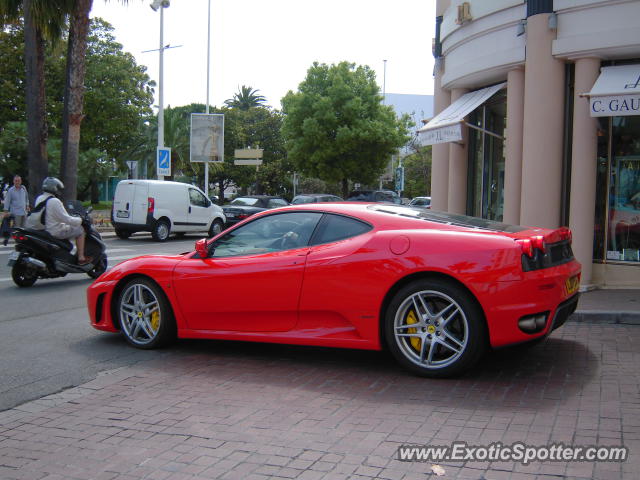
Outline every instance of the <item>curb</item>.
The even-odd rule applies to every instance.
[[[640,325],[640,312],[622,311],[615,312],[592,310],[594,311],[577,310],[567,320],[571,322],[588,323],[619,324],[626,325]]]

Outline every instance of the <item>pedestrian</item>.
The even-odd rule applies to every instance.
[[[4,200],[4,213],[3,218],[6,218],[10,216],[13,218],[13,227],[15,228],[24,227],[27,215],[30,209],[29,202],[29,196],[27,190],[22,184],[22,180],[20,175],[15,175],[13,181],[13,186],[7,190]],[[7,239],[2,243],[7,244]]]

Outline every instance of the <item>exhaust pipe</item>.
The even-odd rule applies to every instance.
[[[29,257],[27,257],[23,259],[23,261],[30,265],[42,270],[46,270],[46,266],[45,262],[42,261],[35,258]]]

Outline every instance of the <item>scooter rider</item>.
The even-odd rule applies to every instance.
[[[92,262],[93,257],[85,257],[84,253],[85,239],[85,232],[83,227],[81,218],[72,216],[67,213],[61,201],[57,198],[62,192],[64,185],[60,180],[54,177],[48,177],[44,179],[42,186],[43,194],[38,197],[35,203],[37,205],[46,200],[47,198],[52,197],[46,204],[46,211],[45,230],[55,238],[60,239],[75,239],[77,250],[78,265],[85,265]]]

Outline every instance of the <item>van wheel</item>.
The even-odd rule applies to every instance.
[[[131,234],[132,233],[126,230],[115,229],[115,233],[118,238],[123,239],[128,239],[130,236]]]
[[[170,234],[170,225],[168,221],[162,219],[157,221],[154,227],[152,232],[152,236],[155,241],[163,242],[167,240]]]
[[[224,227],[222,221],[219,219],[215,219],[212,223],[209,230],[209,237],[213,237],[217,235],[223,231]]]

